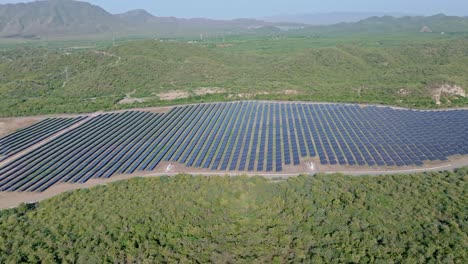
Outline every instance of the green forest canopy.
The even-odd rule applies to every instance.
[[[302,176],[277,182],[258,177],[196,177],[181,175],[175,177],[141,178],[66,193],[34,205],[24,205],[14,209],[0,211],[0,263],[36,262],[81,263],[112,262],[175,263],[283,263],[288,262],[333,263],[466,263],[468,242],[467,187],[468,166],[453,172],[432,172],[410,175],[352,177],[339,175]]]

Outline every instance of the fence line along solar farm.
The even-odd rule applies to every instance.
[[[303,159],[316,157],[322,165],[399,166],[422,165],[426,161],[447,160],[451,155],[468,155],[468,110],[438,111],[415,111],[372,106],[362,108],[357,105],[292,103],[246,101],[242,102],[192,105],[177,107],[165,114],[136,111],[102,114],[89,120],[0,168],[0,191],[44,191],[58,182],[83,183],[92,178],[107,178],[117,174],[130,174],[139,171],[152,171],[163,161],[178,162],[188,167],[208,169],[219,171],[240,171],[273,173],[283,171],[283,166],[298,166]],[[87,117],[49,119],[0,139],[0,154],[6,158]]]

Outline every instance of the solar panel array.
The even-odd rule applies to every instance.
[[[402,110],[372,106],[362,108],[357,105],[290,103],[248,101],[243,102],[191,105],[174,108],[166,114],[133,111],[99,115],[27,154],[0,168],[0,191],[43,191],[58,182],[83,183],[92,178],[107,178],[117,174],[132,173],[139,171],[152,171],[163,161],[179,162],[188,167],[200,168],[222,171],[281,172],[285,166],[296,166],[305,158],[315,157],[324,165],[353,165],[388,166],[422,165],[424,161],[447,160],[448,156],[468,154],[468,110],[438,111],[424,111]]]
[[[5,137],[0,139],[0,161],[4,160],[15,155],[24,150],[39,142],[64,129],[71,126],[76,123],[86,118],[84,117],[79,117],[77,118],[50,118],[46,119],[27,128],[18,131]]]

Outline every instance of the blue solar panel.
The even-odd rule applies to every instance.
[[[263,171],[282,171],[285,165],[299,165],[302,159],[315,160],[323,164],[337,165],[384,166],[422,166],[427,161],[446,161],[451,155],[468,155],[468,111],[423,111],[401,110],[372,106],[362,108],[356,105],[287,103],[259,102],[243,102],[193,105],[172,108],[170,112],[163,114],[136,111],[106,114],[97,116],[44,145],[20,157],[0,168],[0,191],[43,191],[58,182],[85,182],[92,178],[108,177],[122,173],[133,173],[139,170],[155,170],[164,162],[183,164],[188,167],[201,167],[214,170]],[[80,121],[87,117],[80,117],[75,119],[48,119],[27,129],[0,139],[0,161],[12,153],[56,131]]]

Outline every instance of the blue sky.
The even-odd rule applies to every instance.
[[[444,13],[450,15],[459,15],[468,16],[468,0],[232,0],[228,1],[218,0],[167,0],[163,1],[151,0],[88,0],[92,3],[100,6],[112,13],[118,13],[127,11],[133,9],[145,9],[157,16],[198,17],[219,18],[260,17],[278,14],[313,13],[340,11],[363,12],[396,12],[401,13],[430,15],[438,13]],[[0,0],[2,4],[6,3],[23,2],[26,1]]]

